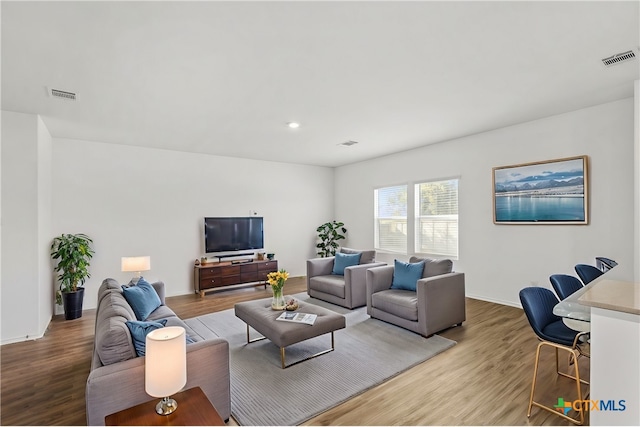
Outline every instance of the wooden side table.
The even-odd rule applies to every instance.
[[[155,411],[155,407],[160,399],[154,399],[150,401],[115,413],[105,417],[105,424],[108,426],[121,426],[125,425],[138,426],[224,426],[225,423],[215,409],[200,387],[194,387],[171,396],[178,404],[178,408],[174,413],[167,415],[158,415]]]

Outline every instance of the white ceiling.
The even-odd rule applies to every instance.
[[[337,166],[632,96],[633,81],[640,78],[638,59],[606,69],[600,59],[632,49],[640,56],[639,2],[301,2],[2,2],[2,109],[41,115],[52,136],[220,155],[326,166]],[[76,103],[47,96],[47,87],[78,93]],[[296,131],[285,126],[290,120],[302,123]],[[349,147],[337,145],[350,139],[360,143]]]

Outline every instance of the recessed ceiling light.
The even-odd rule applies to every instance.
[[[300,125],[299,123],[295,122],[289,122],[288,121],[287,126],[293,129],[295,129],[299,127]]]

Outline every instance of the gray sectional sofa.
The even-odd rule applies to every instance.
[[[137,356],[129,329],[126,325],[127,320],[136,320],[135,314],[123,295],[121,285],[113,279],[105,279],[99,290],[96,314],[94,350],[91,369],[86,385],[86,412],[88,425],[105,425],[105,416],[110,414],[153,399],[145,391],[145,358]],[[229,358],[229,346],[227,341],[218,337],[206,328],[198,327],[199,323],[191,319],[181,320],[165,303],[164,282],[157,282],[151,284],[158,294],[162,305],[152,312],[148,320],[167,319],[166,326],[182,326],[193,342],[187,345],[187,383],[184,388],[200,387],[224,420],[229,419],[231,408]]]

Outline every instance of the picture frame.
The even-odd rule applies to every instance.
[[[566,224],[587,225],[589,221],[589,198],[588,155],[579,156],[497,167],[493,167],[493,224]]]

